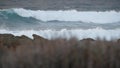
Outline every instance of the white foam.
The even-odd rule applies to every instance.
[[[101,12],[91,11],[80,11],[72,10],[68,10],[62,11],[64,10],[54,11],[53,10],[51,11],[37,10],[29,10],[21,8],[17,8],[12,10],[14,11],[14,12],[23,17],[33,17],[39,20],[46,21],[56,20],[63,21],[81,21],[86,22],[101,23],[109,23],[120,22],[120,12],[110,11]]]
[[[63,38],[70,39],[68,38],[75,37],[79,40],[86,38],[91,38],[96,39],[98,37],[102,39],[104,39],[104,38],[108,40],[115,39],[119,39],[120,37],[120,29],[110,30],[105,30],[101,28],[96,28],[94,29],[85,29],[87,30],[79,29],[68,30],[66,29],[62,29],[58,31],[54,30],[41,30],[37,31],[31,30],[17,31],[12,31],[4,30],[0,30],[0,34],[12,34],[16,36],[26,35],[27,36],[31,38],[33,38],[32,35],[32,34],[36,34],[44,38],[48,39]]]

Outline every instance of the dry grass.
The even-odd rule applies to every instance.
[[[86,39],[78,41],[77,39],[73,38],[69,39],[71,40],[61,39],[49,40],[43,39],[40,37],[35,36],[34,39],[35,40],[32,40],[24,36],[20,37],[6,37],[8,38],[2,36],[1,38],[0,36],[0,68],[120,68],[120,41],[116,41],[114,40],[110,41],[102,40],[97,39],[99,40]]]

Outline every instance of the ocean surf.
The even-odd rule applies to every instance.
[[[32,34],[36,34],[41,36],[47,39],[63,38],[67,38],[68,39],[72,37],[75,37],[80,40],[80,39],[87,38],[92,38],[94,39],[98,37],[102,39],[106,38],[106,39],[110,40],[111,39],[116,39],[120,38],[120,12],[112,11],[99,12],[95,11],[85,11],[67,10],[56,10],[58,11],[52,10],[46,10],[48,11],[42,10],[32,10],[21,8],[13,8],[9,9],[4,9],[0,10],[0,33],[3,34],[9,33],[12,34],[19,36],[21,35],[25,35],[31,38],[32,38]]]

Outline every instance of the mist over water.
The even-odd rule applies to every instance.
[[[5,33],[11,33],[18,36],[22,35],[26,35],[31,38],[32,38],[32,34],[37,34],[47,39],[61,38],[65,38],[70,39],[68,38],[75,37],[79,39],[79,40],[85,38],[92,38],[94,39],[98,37],[102,38],[106,37],[104,38],[108,39],[108,40],[112,38],[116,39],[120,38],[120,12],[110,11],[101,12],[89,11],[85,11],[67,10],[59,10],[55,11],[51,10],[47,11],[43,10],[32,10],[20,8],[14,8],[10,9],[6,9],[0,10],[0,33],[4,34]]]

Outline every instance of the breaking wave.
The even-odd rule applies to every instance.
[[[91,38],[95,39],[98,37],[102,39],[104,39],[104,38],[108,40],[113,39],[119,39],[120,37],[120,12],[111,11],[101,12],[89,11],[85,11],[67,10],[62,10],[56,11],[51,10],[47,11],[43,10],[32,10],[20,8],[14,8],[10,9],[6,9],[0,10],[0,34],[12,34],[18,36],[25,35],[31,38],[33,38],[32,35],[35,34],[36,34],[43,37],[44,38],[48,39],[65,38],[69,39],[70,38],[75,37],[80,40],[84,38]],[[93,23],[88,23],[91,22]],[[99,27],[101,28],[96,28]]]
[[[21,8],[17,8],[12,10],[14,11],[14,12],[23,17],[32,17],[39,20],[46,21],[56,20],[61,21],[79,21],[86,22],[101,23],[109,23],[120,22],[120,12],[110,11],[103,12],[89,11],[83,11],[85,12],[81,11],[72,10],[68,10],[62,11],[64,10],[55,11],[49,10],[51,11],[37,10],[29,10]]]
[[[119,39],[120,37],[120,29],[108,30],[107,30],[100,28],[97,28],[93,29],[84,29],[86,30],[80,29],[74,29],[72,30],[62,29],[58,31],[56,30],[47,29],[49,30],[38,30],[40,31],[30,30],[16,31],[1,30],[0,29],[0,34],[12,34],[16,36],[26,35],[27,36],[31,38],[33,38],[32,35],[35,34],[36,34],[44,38],[49,39],[64,38],[69,39],[73,37],[78,38],[76,39],[80,40],[84,38],[91,38],[95,39],[99,37],[100,39],[104,39],[104,38],[108,40],[115,39]]]
[[[120,22],[120,12],[112,11],[99,12],[95,11],[84,11],[68,10],[57,10],[59,11],[51,10],[46,10],[48,11],[40,10],[32,10],[21,8],[14,8],[10,9],[6,9],[0,10],[0,13],[5,11],[5,12],[13,14],[16,14],[24,18],[32,18],[43,21],[51,21],[55,20],[60,21],[78,21],[85,22],[90,23],[88,22],[97,23],[101,23],[99,24],[103,23],[101,24],[108,23],[113,23]]]

